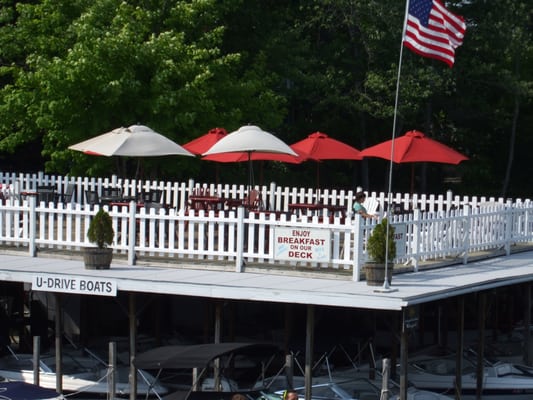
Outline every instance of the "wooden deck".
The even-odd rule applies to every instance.
[[[239,273],[231,271],[215,271],[200,263],[181,264],[179,268],[157,265],[127,265],[117,260],[109,270],[85,270],[82,260],[42,254],[38,257],[31,257],[10,251],[0,253],[0,281],[32,283],[35,277],[68,279],[73,278],[88,278],[113,282],[119,291],[168,294],[173,295],[196,296],[217,299],[226,299],[305,304],[381,310],[400,310],[408,306],[479,291],[533,281],[533,250],[527,250],[506,256],[484,259],[470,263],[422,270],[418,272],[394,274],[391,287],[394,291],[382,291],[378,288],[369,286],[363,281],[359,282],[320,275],[319,278],[306,275],[262,273],[251,268]]]

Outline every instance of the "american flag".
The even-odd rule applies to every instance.
[[[462,44],[466,27],[463,17],[454,14],[447,10],[439,0],[409,0],[409,4],[406,29],[403,40],[404,45],[413,51],[423,56],[437,59],[446,63],[451,67],[454,63],[455,49]]]

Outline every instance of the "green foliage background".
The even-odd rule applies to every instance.
[[[218,126],[231,131],[247,123],[256,124],[291,144],[318,130],[361,149],[391,137],[401,33],[405,3],[391,0],[322,0],[280,1],[208,0],[175,1],[63,0],[20,1],[0,0],[0,169],[35,171],[44,168],[50,173],[107,176],[113,173],[129,176],[135,172],[135,160],[93,157],[67,150],[71,144],[124,125],[144,124],[182,144]],[[445,64],[404,51],[398,114],[398,134],[416,128],[470,156],[470,160],[456,167],[428,164],[414,165],[416,191],[436,193],[451,189],[458,194],[530,196],[531,190],[526,183],[533,172],[529,154],[532,143],[532,47],[533,13],[528,0],[451,1],[446,6],[466,18],[468,28],[464,44],[457,51],[455,68],[449,69]],[[238,183],[246,182],[246,165],[216,165],[184,157],[144,159],[144,174],[146,178],[213,181],[217,169],[223,182]],[[387,188],[388,161],[375,159],[360,161],[328,161],[320,164],[321,187],[353,188],[356,184],[373,191]],[[262,162],[256,177],[259,181],[311,187],[316,184],[316,163],[310,162],[296,165]],[[396,165],[393,171],[393,191],[410,191],[411,165]]]

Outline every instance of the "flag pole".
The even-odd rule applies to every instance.
[[[387,196],[388,200],[387,213],[386,236],[385,263],[385,276],[382,291],[390,291],[390,283],[388,279],[388,265],[389,263],[388,258],[389,242],[388,244],[390,226],[389,222],[391,209],[392,197],[392,179],[393,163],[395,142],[398,106],[399,100],[399,93],[401,72],[403,55],[403,40],[405,35],[407,24],[409,5],[409,0],[406,0],[406,3],[404,17],[404,21],[402,30],[400,50],[397,77],[395,98],[393,118],[393,123],[391,139],[391,150],[389,167],[388,188],[388,194]]]

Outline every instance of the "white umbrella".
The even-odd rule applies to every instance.
[[[69,149],[80,151],[84,153],[93,155],[112,156],[149,157],[157,156],[178,155],[194,156],[194,155],[176,143],[146,126],[140,125],[133,125],[127,128],[121,127],[79,143],[69,146]]]
[[[217,142],[206,152],[202,154],[203,156],[224,153],[239,153],[244,152],[248,154],[249,170],[249,185],[251,189],[253,179],[252,172],[252,161],[251,156],[253,152],[288,154],[294,156],[299,156],[286,143],[270,133],[264,131],[257,126],[251,125],[246,125],[231,133],[221,139]]]

